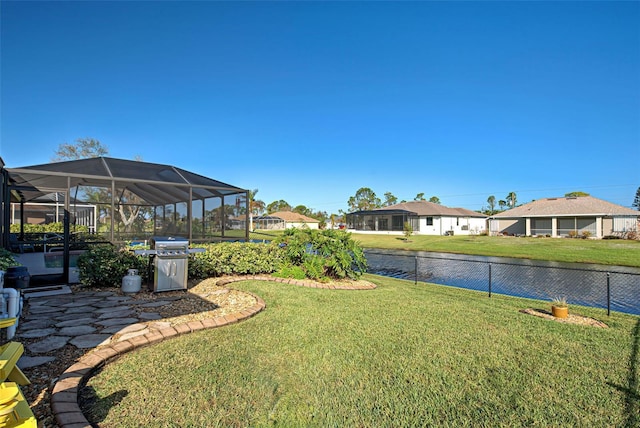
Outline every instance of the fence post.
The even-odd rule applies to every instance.
[[[487,297],[491,298],[492,292],[492,264],[490,263],[488,264],[489,268],[489,296]]]
[[[419,257],[415,256],[415,285],[417,285],[418,279],[418,258]]]
[[[611,273],[607,272],[607,315],[610,316],[610,274]]]

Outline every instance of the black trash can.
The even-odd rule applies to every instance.
[[[5,274],[4,279],[4,287],[9,288],[24,289],[29,287],[30,279],[30,275],[27,267],[23,266],[16,266],[12,267],[8,267]]]

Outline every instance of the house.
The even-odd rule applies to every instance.
[[[270,213],[268,217],[272,217],[278,218],[284,221],[283,229],[284,228],[288,229],[293,228],[298,228],[307,227],[310,229],[319,229],[319,225],[320,221],[304,215],[295,212],[287,211],[278,211],[280,212]]]
[[[403,233],[405,222],[411,224],[413,233],[419,235],[426,235],[479,234],[486,231],[486,215],[463,208],[452,208],[426,201],[410,201],[372,210],[354,212],[347,214],[347,224],[348,228],[358,232],[373,233]]]
[[[494,215],[489,220],[489,227],[492,235],[506,234],[511,235],[563,237],[566,236],[580,236],[598,238],[614,235],[622,236],[632,231],[637,231],[640,212],[599,199],[589,196],[564,197],[540,199]]]

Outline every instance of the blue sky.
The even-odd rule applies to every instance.
[[[33,2],[1,1],[1,52],[0,155],[9,168],[49,162],[58,146],[85,137],[99,139],[114,157],[170,164],[244,188],[259,189],[257,198],[269,203],[279,199],[332,213],[347,208],[347,200],[361,187],[370,187],[381,199],[386,191],[410,201],[419,193],[438,196],[444,205],[479,210],[491,194],[502,200],[514,190],[520,203],[579,190],[624,206],[631,206],[640,178],[640,2]]]

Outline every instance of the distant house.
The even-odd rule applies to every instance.
[[[421,235],[479,234],[486,231],[486,215],[463,208],[451,208],[435,203],[424,201],[411,201],[373,210],[359,211],[347,214],[347,228],[358,232],[373,233],[403,233],[405,221],[410,223],[414,234]]]
[[[600,238],[610,235],[621,235],[627,232],[638,230],[638,224],[640,212],[599,199],[589,196],[564,197],[540,199],[492,216],[489,220],[489,226],[491,234],[496,235],[500,234],[534,236],[543,236],[560,237],[573,235]]]
[[[320,221],[304,215],[295,212],[287,211],[278,211],[280,212],[271,213],[267,216],[273,218],[278,218],[284,221],[282,227],[287,229],[294,228],[298,228],[307,227],[310,229],[319,229],[319,225]]]

